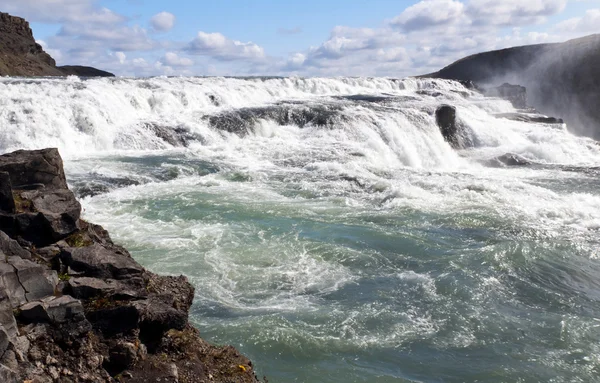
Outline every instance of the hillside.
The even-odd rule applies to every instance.
[[[74,74],[88,77],[101,76],[114,76],[113,74],[92,68],[75,66],[57,67],[54,59],[48,54],[43,49],[35,40],[31,29],[28,22],[23,18],[12,16],[6,13],[0,13],[0,76],[64,76]]]
[[[517,47],[477,54],[462,59],[436,72],[424,77],[431,77],[460,80],[470,80],[482,85],[492,84],[496,85],[506,82],[527,86],[529,102],[535,107],[544,113],[563,117],[573,131],[600,139],[600,65],[600,35],[592,35],[562,43],[536,45]]]

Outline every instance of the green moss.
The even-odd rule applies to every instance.
[[[79,231],[75,233],[66,238],[65,240],[69,246],[77,248],[85,247],[90,246],[94,243],[80,231]]]
[[[59,273],[58,276],[59,280],[65,282],[69,281],[71,278],[72,277],[65,273]]]
[[[16,213],[36,212],[34,207],[32,201],[26,199],[21,196],[21,192],[17,191],[13,191],[13,197],[15,204]]]

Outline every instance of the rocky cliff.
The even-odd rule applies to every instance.
[[[57,67],[54,59],[44,51],[42,47],[36,43],[31,29],[27,21],[19,17],[12,16],[6,13],[0,13],[0,76],[64,76],[73,74],[90,77],[97,76],[114,76],[113,74],[86,67]]]
[[[571,129],[578,133],[600,138],[600,64],[600,35],[592,35],[558,44],[546,44],[518,47],[477,54],[460,60],[434,73],[425,76],[466,81],[472,81],[480,85],[499,85],[506,82],[526,86],[529,104],[546,114],[563,117]]]
[[[188,314],[194,295],[194,289],[185,277],[160,276],[147,271],[132,258],[126,249],[114,243],[104,228],[80,219],[81,206],[67,186],[61,158],[56,148],[36,151],[20,151],[0,156],[0,382],[60,383],[87,382],[257,382],[251,362],[232,347],[215,347],[203,341],[188,321]]]

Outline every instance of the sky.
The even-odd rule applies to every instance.
[[[119,76],[263,76],[373,76],[402,77],[433,72],[461,58],[474,53],[513,46],[562,41],[600,32],[600,0],[425,0],[421,1],[363,0],[161,0],[0,0],[0,11],[26,18],[30,23],[36,39],[56,60],[58,65],[87,65],[110,71]]]

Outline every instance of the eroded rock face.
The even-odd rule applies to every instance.
[[[164,277],[148,272],[131,257],[127,250],[113,243],[108,233],[101,227],[80,220],[81,207],[67,188],[61,160],[56,150],[27,152],[22,151],[0,156],[0,167],[9,171],[4,174],[6,199],[12,197],[15,208],[11,210],[9,200],[6,209],[0,211],[0,382],[114,382],[117,374],[123,382],[176,382],[180,378],[187,382],[257,382],[249,360],[230,347],[213,347],[202,340],[187,321],[195,290],[185,277]],[[244,365],[244,369],[230,367]]]

